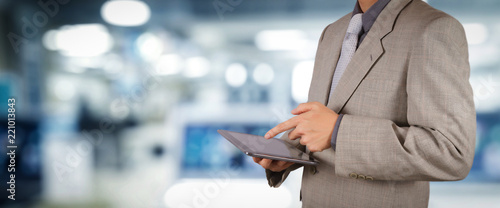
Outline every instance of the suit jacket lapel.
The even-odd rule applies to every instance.
[[[329,98],[327,106],[331,109],[338,113],[340,113],[349,99],[366,75],[384,52],[384,48],[382,42],[383,38],[392,31],[396,19],[401,11],[411,0],[392,0],[386,7],[378,17],[367,35],[359,47],[348,65],[331,97]],[[331,83],[332,76],[329,77]]]

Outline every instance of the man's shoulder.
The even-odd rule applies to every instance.
[[[410,24],[416,27],[422,27],[424,28],[432,24],[441,24],[448,25],[452,24],[460,25],[459,21],[450,15],[445,12],[435,8],[431,6],[425,2],[420,0],[414,0],[401,12],[401,18],[404,20],[405,24]]]
[[[419,39],[420,40],[428,39],[430,37],[435,38],[440,37],[444,37],[460,46],[466,44],[465,32],[461,23],[456,19],[447,13],[435,8],[420,0],[414,0],[403,9],[396,22],[396,28],[401,31],[407,31],[406,37],[411,37],[417,44]]]

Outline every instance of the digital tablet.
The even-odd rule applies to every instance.
[[[291,162],[307,165],[318,165],[318,161],[311,156],[295,147],[291,144],[283,140],[274,138],[270,139],[266,139],[262,136],[248,134],[235,132],[224,130],[218,130],[219,135],[220,134],[234,145],[244,153],[249,156]]]

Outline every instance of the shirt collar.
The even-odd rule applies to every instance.
[[[390,1],[391,0],[379,0],[373,5],[363,14],[362,19],[362,25],[364,33],[368,32],[370,30],[378,16]],[[354,9],[352,13],[352,17],[353,16],[359,13],[364,13],[361,9],[358,1],[356,1],[356,4]]]

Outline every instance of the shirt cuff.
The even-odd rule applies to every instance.
[[[341,121],[344,115],[345,114],[340,114],[337,119],[335,124],[331,139],[331,146],[335,152],[336,148],[337,136],[340,124]]]

